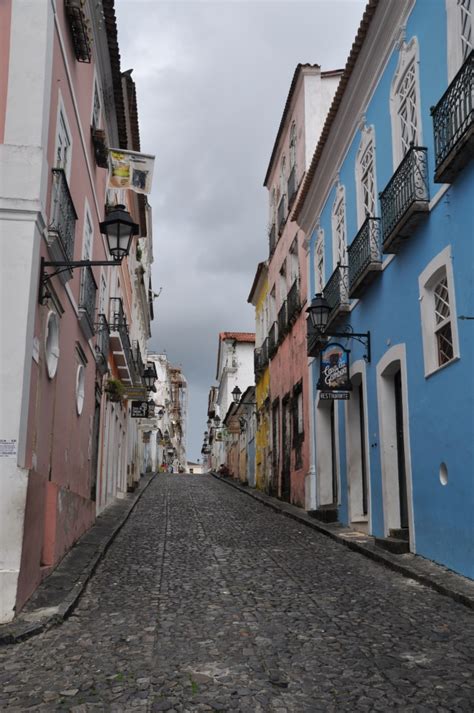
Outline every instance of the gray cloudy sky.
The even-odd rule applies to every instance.
[[[154,289],[164,288],[156,302],[151,349],[166,352],[171,361],[182,365],[189,387],[188,459],[201,458],[202,435],[205,428],[208,389],[214,382],[219,331],[254,331],[254,310],[246,303],[258,262],[267,258],[267,197],[262,185],[294,70],[299,62],[319,63],[324,71],[343,67],[366,4],[363,0],[116,0],[116,6],[122,71],[132,68],[137,88],[142,151],[156,155],[153,193],[149,199],[154,213]]]

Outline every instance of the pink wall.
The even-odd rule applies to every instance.
[[[8,83],[9,59],[10,46],[11,14],[11,0],[3,0],[0,3],[0,143],[4,143],[4,137]]]
[[[39,363],[32,362],[32,374],[27,444],[27,462],[33,466],[29,479],[22,556],[22,564],[16,608],[21,607],[34,590],[43,575],[57,564],[71,546],[94,522],[96,505],[90,500],[91,466],[91,438],[95,401],[95,358],[83,333],[66,291],[56,278],[54,285],[63,309],[60,321],[60,354],[56,376],[50,380],[44,361],[44,341],[46,321],[50,307],[37,305],[35,336],[40,343]],[[94,226],[93,259],[107,259],[99,229],[105,204],[106,170],[96,167],[90,135],[94,77],[94,64],[77,63],[72,51],[69,29],[64,22],[64,4],[59,2],[58,9],[85,147],[82,143],[78,120],[57,34],[54,36],[51,103],[47,156],[50,169],[55,165],[55,148],[59,91],[62,97],[72,137],[72,159],[69,187],[78,217],[75,236],[75,259],[81,259],[86,196]],[[81,416],[76,411],[76,375],[78,363],[76,344],[80,345],[87,358],[84,407]],[[68,286],[77,305],[80,293],[80,270],[76,270]],[[98,216],[86,159],[89,163],[99,208]],[[47,211],[51,203],[51,172],[48,177]],[[42,240],[41,255],[47,259],[49,255]],[[100,268],[94,268],[95,279],[99,286]],[[0,83],[4,72],[0,66]]]

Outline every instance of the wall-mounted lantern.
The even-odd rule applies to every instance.
[[[340,332],[330,331],[326,331],[329,314],[331,309],[326,299],[322,293],[317,293],[313,298],[310,305],[306,311],[313,327],[321,336],[328,337],[336,337],[341,338],[354,339],[366,347],[366,353],[363,358],[369,363],[371,359],[371,350],[370,331],[363,333],[359,333],[353,332],[350,325],[346,325],[345,330]]]

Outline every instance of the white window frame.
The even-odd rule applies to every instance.
[[[403,42],[399,52],[399,58],[396,70],[391,84],[390,97],[390,111],[392,131],[392,143],[393,165],[394,170],[397,168],[407,152],[404,148],[402,141],[402,134],[400,113],[400,109],[403,103],[402,99],[400,95],[400,90],[405,78],[407,72],[413,64],[414,76],[415,110],[416,132],[416,136],[413,137],[415,145],[421,146],[423,144],[421,114],[420,84],[419,75],[419,47],[417,37],[413,36],[409,43]]]
[[[318,228],[314,251],[314,266],[315,288],[315,293],[322,293],[325,285],[325,255],[324,250],[325,246],[324,241],[324,231],[322,228]]]
[[[288,292],[288,276],[287,261],[285,258],[279,271],[279,297],[280,309],[284,302],[287,298]]]
[[[300,273],[298,255],[298,235],[294,239],[289,251],[289,288],[293,285],[296,280],[299,285],[300,277]]]
[[[53,161],[54,167],[63,168],[64,170],[67,181],[70,182],[70,177],[72,161],[73,141],[70,126],[60,90],[58,93],[58,102],[56,126],[55,143],[54,156]],[[66,161],[64,166],[61,161],[58,166],[57,158],[62,134],[66,136],[68,140],[68,147],[69,151],[66,155]]]
[[[82,251],[82,259],[87,260],[92,260],[94,236],[94,225],[90,209],[86,199],[84,214],[83,236]],[[90,234],[88,231],[88,227],[90,227]]]
[[[377,211],[377,196],[376,163],[375,130],[373,125],[367,127],[366,125],[361,132],[361,138],[356,158],[355,172],[356,182],[357,209],[358,229],[362,226],[368,214],[371,217],[376,217]],[[368,210],[365,200],[364,179],[370,172],[372,180],[372,191],[371,191],[373,207],[372,211]],[[372,166],[371,170],[366,169],[364,165],[364,160],[370,150],[372,153]]]
[[[461,4],[458,0],[445,0],[447,17],[447,51],[448,81],[451,82],[458,71],[463,64],[469,52],[467,48],[469,45],[471,50],[474,46],[474,23],[473,19],[474,11],[474,0],[470,0],[470,13],[471,17],[470,26],[470,39],[463,47],[462,34],[462,30],[463,14]]]
[[[289,141],[289,167],[290,173],[294,167],[296,171],[296,144],[297,140],[296,123],[297,122],[293,121],[290,128]]]
[[[345,186],[339,183],[336,188],[336,193],[334,202],[332,208],[331,220],[332,230],[333,264],[333,271],[339,265],[347,265],[347,239],[346,216]],[[342,225],[342,236],[340,229]]]
[[[430,262],[419,276],[418,280],[419,286],[419,296],[421,317],[425,378],[449,366],[460,358],[456,305],[455,296],[451,246],[448,246],[434,258]],[[450,314],[449,319],[453,344],[453,358],[440,366],[438,359],[438,353],[437,332],[439,328],[435,318],[435,303],[434,288],[445,274],[447,281]]]

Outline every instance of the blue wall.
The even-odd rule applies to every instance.
[[[370,329],[372,337],[372,361],[367,366],[367,413],[369,434],[380,446],[376,383],[376,365],[390,347],[403,342],[406,346],[408,400],[416,547],[416,552],[474,578],[474,321],[458,320],[461,315],[474,315],[473,291],[474,239],[474,165],[472,161],[459,175],[399,252],[370,286],[351,313],[350,323],[355,331],[365,332]],[[418,278],[428,263],[449,244],[452,250],[460,358],[425,379]],[[434,166],[433,132],[430,109],[441,97],[448,85],[447,69],[446,13],[444,0],[418,0],[407,22],[406,39],[417,36],[420,54],[420,85],[423,145],[428,148],[430,192],[432,200],[443,187],[433,182]],[[398,53],[395,49],[366,110],[366,124],[375,126],[377,188],[380,192],[393,175],[392,143],[389,107],[390,86],[398,61]],[[355,162],[361,136],[354,116],[354,138],[338,174],[346,192],[346,226],[349,245],[357,232]],[[383,536],[382,480],[380,456],[378,448],[369,448],[373,534]],[[341,485],[340,520],[348,522],[344,408],[339,402]],[[325,277],[327,281],[332,271],[331,211],[335,194],[333,188],[321,213],[320,224],[325,232]],[[314,262],[315,233],[310,243],[311,293],[315,293]],[[350,344],[352,362],[363,357],[364,348],[355,341]],[[445,462],[449,470],[448,485],[442,486],[439,477],[440,462]],[[316,385],[319,365],[315,362],[313,378]]]

